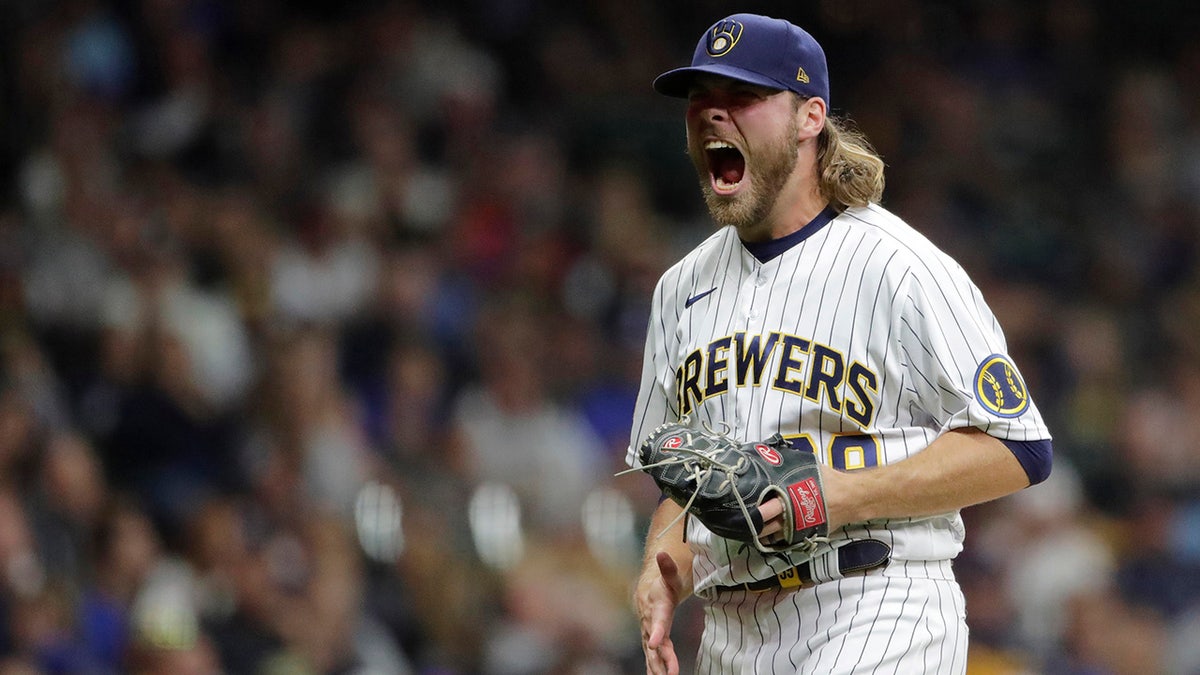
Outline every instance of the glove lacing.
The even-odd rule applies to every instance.
[[[671,453],[676,455],[651,464],[643,465],[618,472],[615,476],[665,466],[676,465],[682,463],[687,471],[686,477],[696,482],[696,486],[681,512],[666,525],[653,539],[659,539],[688,515],[689,511],[700,491],[711,479],[715,470],[720,469],[725,472],[726,477],[717,487],[718,491],[730,487],[747,524],[752,525],[754,521],[733,477],[746,466],[747,458],[739,455],[737,463],[731,465],[718,461],[715,456],[723,449],[718,446],[706,451],[701,451],[688,447],[673,448]],[[787,552],[795,551],[811,557],[819,547],[832,541],[826,536],[811,536],[789,546]],[[735,445],[742,445],[728,434],[729,424],[720,422],[725,431],[717,431],[705,422],[700,425],[711,434],[722,437]],[[768,548],[761,543],[758,532],[752,532],[755,548],[763,554],[780,555],[785,551]],[[687,425],[686,417],[679,421]]]
[[[735,475],[746,468],[747,460],[745,456],[739,456],[736,463],[730,464],[719,461],[715,456],[724,450],[718,445],[704,452],[687,446],[672,449],[672,454],[677,455],[654,463],[623,471],[616,475],[683,463],[687,472],[686,477],[695,482],[696,486],[681,512],[666,525],[653,539],[658,539],[685,518],[699,493],[711,480],[716,469],[723,471],[726,477],[717,487],[718,493],[728,487],[738,504],[747,525],[752,527],[754,520],[745,501],[736,484]],[[827,537],[811,537],[789,547],[805,554],[811,554],[820,544],[829,542]],[[727,431],[717,431],[703,421],[702,426],[711,434],[725,439],[733,445],[742,444],[728,435],[728,425],[722,421],[721,425]],[[765,554],[778,554],[778,550],[767,548],[761,542],[757,531],[751,533],[757,550]]]

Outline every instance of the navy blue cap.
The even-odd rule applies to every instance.
[[[829,106],[829,90],[827,64],[823,49],[809,33],[785,20],[744,13],[732,15],[715,23],[699,40],[690,66],[670,70],[657,77],[653,83],[655,90],[669,96],[687,98],[692,80],[700,73],[710,73],[775,89],[791,90],[807,97],[821,97]]]

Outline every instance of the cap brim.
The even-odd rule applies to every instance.
[[[717,64],[706,64],[708,65],[683,67],[671,70],[661,74],[653,82],[653,88],[658,92],[668,96],[680,98],[688,98],[690,87],[697,76],[703,74],[713,74],[753,84],[780,90],[789,88],[772,79],[751,71],[736,67]]]

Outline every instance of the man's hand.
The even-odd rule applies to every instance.
[[[771,543],[775,543],[782,538],[779,534],[784,526],[783,511],[783,504],[779,498],[773,498],[763,503],[759,508],[759,511],[763,521],[763,527],[761,531],[762,539],[766,542]]]
[[[781,533],[785,525],[784,510],[785,506],[778,496],[765,501],[759,508],[759,513],[762,519],[763,525],[760,534],[763,540],[772,544],[778,544],[784,540]],[[831,508],[832,496],[838,494],[845,473],[822,466],[820,470],[828,527],[831,532],[848,523],[836,519],[841,515],[841,508]]]
[[[675,611],[684,596],[684,582],[675,563],[670,554],[661,550],[656,556],[657,575],[653,569],[647,570],[639,580],[635,593],[635,608],[640,621],[642,642],[648,675],[679,675],[679,663],[670,634]]]

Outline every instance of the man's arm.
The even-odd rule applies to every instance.
[[[675,610],[692,592],[692,554],[684,538],[685,518],[678,518],[683,509],[671,500],[663,500],[652,517],[644,553],[642,571],[635,588],[634,597],[635,609],[641,625],[641,635],[648,673],[655,675],[678,675],[679,664],[670,633]],[[667,532],[662,532],[672,521],[676,521]]]
[[[1028,486],[1030,481],[1025,469],[1003,442],[974,428],[951,430],[940,436],[924,450],[902,461],[872,469],[844,472],[822,467],[823,494],[831,531],[848,524],[879,518],[919,517],[949,512],[1002,497]],[[764,522],[763,535],[780,531],[782,506],[777,499],[761,506]]]

